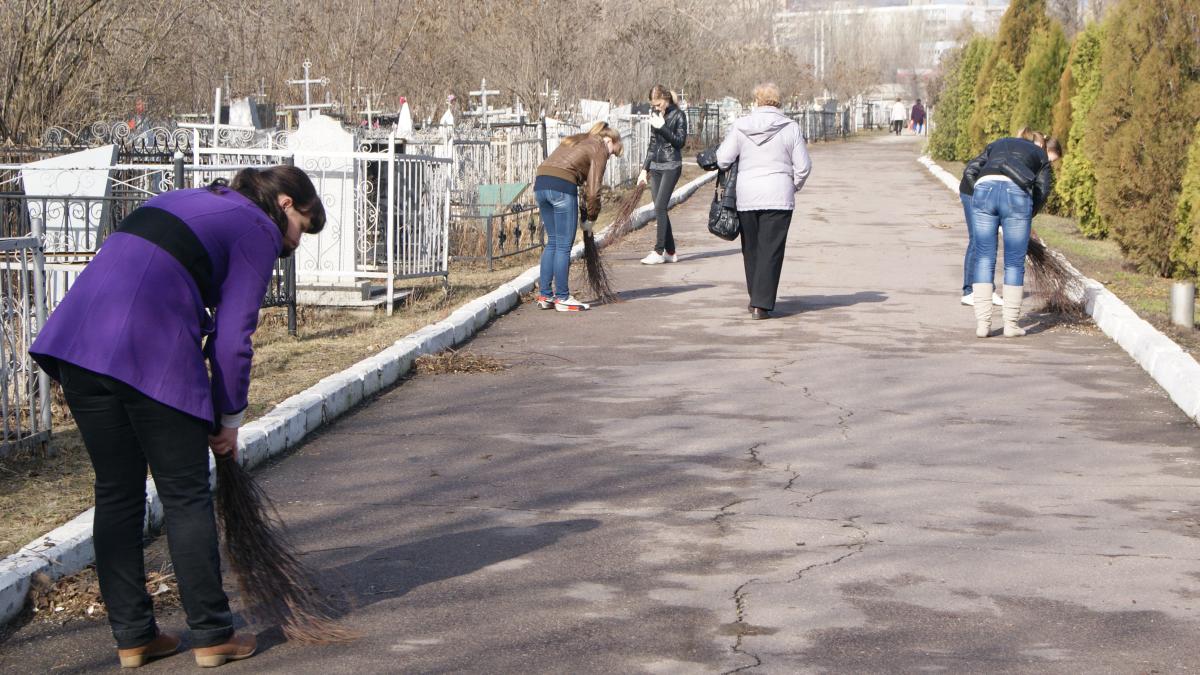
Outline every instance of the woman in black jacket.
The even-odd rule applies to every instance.
[[[675,244],[668,212],[669,200],[682,172],[682,160],[681,151],[687,138],[687,115],[677,106],[677,96],[663,85],[656,85],[650,90],[649,100],[654,112],[650,118],[651,134],[647,155],[637,183],[642,184],[649,182],[657,220],[657,237],[654,250],[640,261],[644,264],[672,263],[677,261]]]
[[[1053,186],[1052,162],[1059,158],[1061,147],[1056,139],[1049,139],[1046,150],[1023,138],[1003,138],[988,145],[982,154],[969,162],[964,172],[963,184],[974,189],[971,199],[974,218],[974,261],[972,269],[972,287],[978,337],[988,337],[991,329],[993,283],[996,263],[998,229],[1003,228],[1004,246],[1004,286],[1002,296],[1005,337],[1019,337],[1026,333],[1018,324],[1023,295],[1023,280],[1032,219],[1045,203]]]

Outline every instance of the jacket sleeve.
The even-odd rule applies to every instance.
[[[981,154],[966,163],[960,185],[960,193],[967,194],[966,188],[973,190],[974,185],[979,178],[979,174],[985,164],[986,165],[988,152],[986,148]]]
[[[1045,204],[1050,194],[1053,187],[1053,177],[1052,166],[1050,162],[1046,160],[1043,164],[1035,180],[1032,191],[1033,203],[1033,214],[1038,214]]]
[[[807,149],[805,140],[797,125],[795,128],[797,137],[792,153],[792,160],[795,190],[800,191],[803,187],[811,172],[811,159]]]
[[[656,153],[656,148],[660,141],[659,137],[654,132],[654,128],[650,126],[651,132],[647,150],[642,167],[645,170],[649,170],[652,159]]]
[[[738,136],[740,135],[735,128],[731,126],[728,133],[719,146],[716,153],[717,164],[720,169],[728,169],[733,163],[737,161],[740,153],[739,142]]]
[[[205,347],[212,376],[212,393],[217,417],[238,414],[247,407],[251,364],[253,353],[251,338],[257,327],[260,307],[268,287],[278,250],[268,234],[255,226],[232,245],[226,278],[221,287],[221,295],[215,317],[215,330],[209,337]]]
[[[664,125],[657,129],[652,128],[652,133],[661,137],[663,141],[669,144],[676,149],[682,149],[686,142],[687,132],[687,123],[686,114],[681,111],[677,117],[678,123],[671,125]]]
[[[586,212],[588,221],[595,221],[598,217],[601,207],[600,192],[608,158],[605,148],[601,145],[598,150],[590,154],[590,164],[585,185]]]

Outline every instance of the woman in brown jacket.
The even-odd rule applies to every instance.
[[[620,156],[623,150],[620,134],[604,122],[598,122],[586,133],[573,135],[562,140],[558,147],[537,169],[534,190],[547,240],[540,262],[540,282],[537,302],[540,308],[566,312],[587,310],[590,306],[570,296],[568,281],[571,249],[575,239],[580,196],[578,188],[582,185],[586,216],[583,229],[590,232],[600,210],[599,194],[608,157]]]

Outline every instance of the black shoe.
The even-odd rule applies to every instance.
[[[759,320],[766,319],[770,318],[770,311],[761,308],[753,307],[751,309],[751,318],[755,320]]]

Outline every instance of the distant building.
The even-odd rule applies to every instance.
[[[900,82],[921,80],[936,68],[943,53],[955,45],[962,34],[973,32],[994,33],[1009,4],[1009,0],[859,0],[854,2],[834,0],[786,0],[785,10],[774,15],[773,40],[776,47],[791,51],[802,65],[809,65],[818,81],[826,81],[840,65],[876,72],[880,82]]]

